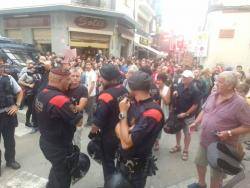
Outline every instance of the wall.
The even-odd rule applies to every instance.
[[[4,31],[4,24],[3,17],[0,17],[0,36],[4,36],[5,32]]]
[[[250,67],[250,26],[249,22],[250,18],[250,13],[231,13],[213,12],[209,14],[208,19],[207,30],[209,34],[209,38],[208,57],[205,62],[205,65],[209,66],[213,66],[218,63],[222,63],[227,66],[231,66],[235,67],[238,63],[246,67]],[[219,38],[219,33],[220,29],[234,29],[235,31],[234,38]]]
[[[115,9],[118,13],[119,12],[123,13],[132,18],[134,18],[134,0],[127,0],[127,5],[124,4],[125,0],[116,0],[116,7]]]
[[[50,13],[51,19],[51,37],[52,51],[58,54],[62,54],[63,53],[65,49],[69,48],[68,43],[69,45],[69,38],[67,26],[67,18],[66,14],[58,12],[52,12],[54,13]]]

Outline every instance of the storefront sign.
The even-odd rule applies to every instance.
[[[11,28],[15,28],[32,27],[49,27],[50,25],[50,17],[48,16],[30,16],[32,17],[15,18],[5,18],[4,20],[4,24],[6,29]]]
[[[80,27],[84,28],[93,29],[102,29],[106,27],[107,25],[107,24],[106,20],[105,20],[98,18],[88,17],[82,16],[80,16],[75,19],[75,24]]]
[[[143,45],[148,46],[149,42],[149,40],[143,37],[140,37],[139,39],[139,43]]]

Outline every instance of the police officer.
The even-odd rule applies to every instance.
[[[18,124],[17,115],[16,115],[21,103],[23,97],[23,93],[21,88],[17,83],[13,77],[5,72],[5,62],[4,58],[1,54],[0,57],[0,138],[2,134],[5,150],[5,154],[6,166],[11,168],[13,169],[17,169],[21,168],[19,163],[15,161],[15,140],[14,136],[15,128]]]
[[[104,176],[105,184],[110,175],[112,175],[115,171],[115,165],[114,161],[115,157],[115,153],[118,147],[118,140],[115,134],[115,127],[119,120],[118,117],[119,112],[118,105],[120,99],[127,94],[127,90],[120,84],[118,82],[120,76],[120,72],[113,64],[107,64],[102,66],[100,70],[100,74],[101,78],[100,79],[103,86],[103,90],[98,97],[97,102],[97,108],[94,114],[92,128],[91,133],[95,133],[100,129],[101,142],[101,146],[103,154],[102,164]]]
[[[37,117],[37,120],[41,134],[40,141],[40,147],[46,159],[50,161],[52,165],[49,176],[49,180],[47,184],[47,188],[66,188],[70,187],[71,180],[71,176],[70,172],[71,168],[67,160],[71,154],[75,151],[72,142],[73,136],[77,125],[81,122],[82,114],[77,113],[75,106],[71,103],[69,98],[65,96],[63,92],[67,91],[69,87],[70,81],[69,75],[70,75],[69,71],[60,67],[51,69],[49,75],[49,79],[48,86],[40,92],[35,100],[35,109]]]
[[[150,91],[151,77],[146,73],[139,71],[132,76],[128,79],[128,84],[131,96],[133,96],[133,99],[124,98],[119,104],[119,110],[120,112],[119,117],[120,121],[117,125],[115,130],[120,142],[120,147],[118,151],[118,163],[117,168],[122,174],[131,184],[133,188],[143,188],[145,185],[147,176],[155,174],[155,170],[157,169],[155,165],[155,160],[152,154],[152,149],[156,139],[159,133],[163,127],[164,121],[164,116],[162,111],[159,105],[154,101],[150,95]]]

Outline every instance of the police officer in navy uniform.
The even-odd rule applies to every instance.
[[[6,166],[11,168],[13,169],[17,169],[21,168],[19,163],[15,161],[15,140],[14,136],[15,128],[18,124],[17,116],[17,112],[20,106],[23,97],[23,93],[21,87],[20,87],[12,76],[7,74],[5,70],[6,66],[4,56],[0,54],[0,139],[2,134],[5,150],[5,154]],[[1,168],[1,163],[0,166]]]
[[[164,116],[162,111],[159,105],[154,101],[150,95],[150,90],[151,78],[148,74],[144,72],[138,71],[132,76],[128,79],[128,88],[129,92],[133,99],[124,98],[119,104],[119,110],[120,112],[119,117],[120,121],[117,125],[115,130],[120,142],[120,147],[118,151],[118,162],[117,167],[120,172],[131,184],[132,188],[142,188],[146,185],[146,177],[155,174],[156,169],[154,156],[153,158],[152,153],[152,149],[156,139],[159,133],[163,127],[164,121]]]
[[[82,118],[82,114],[78,113],[73,104],[71,103],[69,98],[64,95],[64,92],[68,90],[70,82],[69,71],[59,67],[51,69],[49,75],[49,79],[48,86],[40,92],[35,100],[35,109],[38,123],[41,134],[40,141],[40,147],[46,159],[50,161],[52,165],[49,176],[49,180],[47,184],[47,188],[69,188],[71,181],[71,176],[70,172],[71,168],[67,162],[67,158],[74,152],[74,148],[72,142],[73,136],[77,125],[81,122]]]
[[[115,134],[115,127],[119,120],[118,118],[119,110],[118,108],[119,100],[126,95],[127,95],[127,91],[125,87],[118,82],[120,76],[120,72],[113,64],[107,64],[102,66],[100,70],[100,76],[101,76],[100,80],[102,84],[104,90],[99,94],[97,101],[97,107],[93,117],[91,133],[95,133],[100,130],[101,144],[101,148],[103,157],[102,162],[105,183],[110,176],[115,172],[115,164],[114,162],[115,158],[115,154],[118,147],[118,140]]]

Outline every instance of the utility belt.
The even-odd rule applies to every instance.
[[[135,158],[125,159],[119,154],[117,154],[117,167],[120,172],[129,179],[131,179],[134,174],[142,173],[144,177],[151,176],[152,176],[156,174],[156,172],[158,169],[156,165],[156,163],[157,159],[152,155],[148,156],[147,158],[142,160],[143,159]]]

